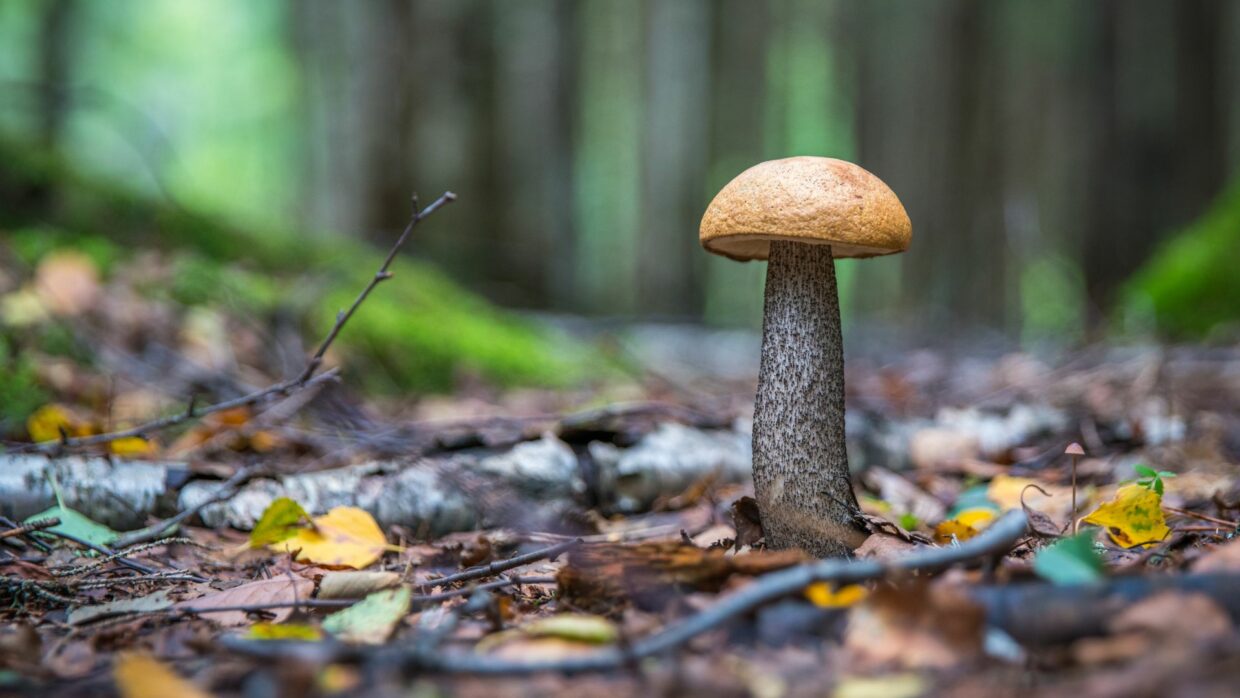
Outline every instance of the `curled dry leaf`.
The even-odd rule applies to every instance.
[[[1021,499],[1021,505],[1027,517],[1030,530],[1036,535],[1045,538],[1057,538],[1061,535],[1064,528],[1056,523],[1046,514],[1031,507],[1025,500],[1025,492],[1032,489],[1048,497],[1052,496],[1037,484],[1031,483],[1022,490]]]
[[[392,588],[398,585],[401,580],[400,574],[389,571],[332,571],[325,574],[319,582],[319,591],[317,597],[321,599],[361,599],[374,592]]]
[[[753,497],[745,496],[735,500],[730,509],[730,515],[736,532],[734,546],[734,550],[739,550],[743,547],[754,545],[763,539],[764,535],[760,513],[756,501]]]

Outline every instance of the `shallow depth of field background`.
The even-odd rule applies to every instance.
[[[931,343],[978,337],[1010,345],[1069,345],[1110,337],[1205,339],[1234,336],[1240,296],[1233,258],[1240,247],[1240,191],[1228,184],[1240,158],[1240,4],[1209,0],[860,2],[663,0],[340,2],[332,0],[21,0],[0,4],[0,138],[15,147],[62,154],[75,170],[158,202],[213,216],[253,236],[289,241],[343,237],[384,245],[407,220],[411,191],[428,198],[451,188],[461,200],[418,233],[412,252],[498,306],[553,315],[755,328],[760,319],[764,265],[735,263],[704,254],[696,240],[697,221],[713,193],[743,168],[766,159],[806,153],[852,159],[886,180],[903,200],[914,223],[914,247],[904,256],[839,264],[846,331],[853,352],[871,337]],[[2,201],[4,232],[50,224],[28,199]],[[110,220],[100,220],[87,234],[110,236]],[[245,266],[248,250],[239,245],[234,263]]]

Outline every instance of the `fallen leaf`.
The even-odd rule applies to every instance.
[[[862,603],[851,608],[844,639],[845,647],[859,664],[867,667],[894,666],[909,668],[948,668],[980,658],[983,653],[984,611],[960,589],[950,584],[918,582],[895,588],[881,587]]]
[[[1219,545],[1197,559],[1192,568],[1195,573],[1220,572],[1235,572],[1240,571],[1240,538],[1234,538],[1229,541]]]
[[[366,644],[382,644],[388,639],[393,631],[409,610],[412,593],[409,587],[403,587],[372,593],[355,605],[327,616],[323,622],[323,628],[333,635],[345,641]]]
[[[1100,580],[1105,576],[1102,558],[1095,549],[1091,533],[1084,533],[1062,539],[1040,550],[1035,557],[1033,567],[1035,573],[1056,585],[1084,584]]]
[[[518,630],[526,635],[540,637],[554,637],[581,642],[596,644],[608,644],[618,640],[618,630],[614,623],[601,616],[589,614],[564,613],[534,620],[519,627]]]
[[[122,653],[118,657],[113,669],[113,674],[117,689],[122,698],[209,698],[209,694],[191,682],[181,677],[165,664],[147,655],[127,653]]]
[[[1071,487],[1051,485],[1028,478],[1000,475],[992,480],[987,489],[987,497],[1003,511],[1030,507],[1044,513],[1053,520],[1068,520],[1071,515],[1072,502]],[[1036,485],[1038,489],[1030,488],[1029,485]]]
[[[923,694],[928,688],[926,679],[914,673],[900,673],[872,677],[846,676],[838,682],[832,694],[832,698],[915,698]]]
[[[308,599],[313,590],[313,582],[302,577],[284,575],[248,583],[228,589],[207,594],[201,597],[178,602],[173,608],[207,609],[223,607],[254,606],[272,603],[288,603]],[[245,611],[232,610],[201,613],[197,615],[225,626],[237,626],[246,625],[250,622]],[[288,618],[293,609],[289,606],[266,610],[272,617],[274,622],[280,622]]]
[[[257,548],[281,542],[295,535],[300,528],[310,526],[310,517],[300,504],[288,497],[280,497],[271,502],[267,507],[251,532],[249,538],[251,548]]]
[[[82,514],[70,508],[57,505],[25,519],[25,524],[54,517],[60,519],[60,524],[45,530],[68,534],[73,536],[101,546],[107,546],[117,539],[119,534],[103,524],[99,524]]]
[[[1105,528],[1109,536],[1116,544],[1129,548],[1161,541],[1169,534],[1161,507],[1161,497],[1156,492],[1136,484],[1129,484],[1120,488],[1112,501],[1103,503],[1092,513],[1083,519],[1083,523],[1094,524]]]
[[[149,456],[158,452],[158,446],[153,440],[135,436],[116,439],[108,443],[109,451],[114,455],[125,457]]]
[[[911,514],[921,521],[941,521],[947,512],[942,502],[902,476],[880,467],[871,467],[866,470],[864,477],[866,484],[879,493],[880,498],[890,504],[895,515]]]
[[[935,541],[944,544],[952,542],[953,538],[958,541],[965,541],[975,536],[991,524],[996,519],[996,513],[993,509],[985,508],[975,508],[962,511],[953,518],[939,523],[935,528]]]
[[[372,593],[397,586],[402,579],[399,573],[388,571],[334,571],[326,573],[319,582],[318,599],[361,599]]]
[[[290,552],[297,551],[297,561],[361,569],[378,560],[387,548],[386,537],[368,512],[356,507],[336,507],[324,515],[313,519],[314,529],[305,528],[297,530],[291,538],[272,545],[273,549]]]
[[[66,407],[56,404],[48,404],[39,408],[27,418],[27,432],[31,441],[38,443],[61,440],[62,434],[71,437],[86,429],[85,425]]]
[[[851,606],[865,599],[868,594],[868,589],[858,584],[846,585],[835,590],[832,584],[827,582],[817,582],[807,587],[804,592],[807,599],[816,606],[823,608],[843,608]]]
[[[319,628],[310,625],[293,623],[287,624],[279,624],[264,622],[259,622],[250,627],[246,635],[249,639],[266,640],[286,640],[317,641],[323,639],[323,632]]]

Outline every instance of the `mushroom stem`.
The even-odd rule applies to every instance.
[[[845,446],[844,363],[836,280],[830,245],[771,241],[766,282],[762,350],[753,429],[753,466],[755,491],[768,546],[776,549],[798,547],[818,557],[845,556],[866,538],[855,518],[859,510],[852,488]]]

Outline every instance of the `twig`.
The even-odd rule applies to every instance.
[[[552,559],[580,544],[580,539],[575,539],[501,561],[469,568],[461,572],[448,576],[425,581],[417,586],[423,589],[444,586],[494,575],[521,566],[547,559]]]
[[[249,480],[258,468],[250,466],[240,469],[224,482],[215,495],[164,520],[150,526],[127,533],[114,542],[117,547],[124,548],[156,540],[171,532],[183,522],[197,515],[208,506],[231,498],[236,494],[241,484]]]
[[[67,450],[105,444],[122,438],[135,437],[145,438],[149,434],[221,411],[260,404],[277,397],[285,397],[297,391],[335,379],[340,371],[334,368],[317,375],[327,351],[334,342],[347,322],[370,293],[379,283],[393,276],[389,268],[417,224],[443,206],[455,200],[456,196],[451,192],[446,192],[425,208],[417,208],[415,198],[415,212],[405,229],[388,253],[382,265],[347,311],[338,314],[334,325],[300,374],[294,378],[283,381],[244,396],[196,408],[196,398],[192,396],[186,410],[129,429],[84,437],[63,436],[61,440],[19,445],[11,450],[18,452],[36,452],[58,455]]]
[[[1162,509],[1173,514],[1197,519],[1217,524],[1233,530],[1240,526],[1240,523],[1224,519],[1218,518],[1184,509],[1163,505]]]
[[[126,557],[122,554],[105,546],[96,544],[71,534],[49,529],[42,532],[77,544],[109,557],[124,566],[144,574],[160,574],[159,570]],[[197,575],[189,575],[197,582],[203,583],[211,580]]]
[[[624,648],[607,649],[566,659],[528,662],[499,659],[471,653],[429,650],[416,641],[371,653],[335,642],[315,643],[247,640],[234,634],[219,639],[227,649],[250,656],[273,659],[295,656],[321,662],[350,659],[369,660],[388,666],[397,665],[413,671],[419,670],[482,675],[524,675],[545,672],[577,673],[620,669],[642,659],[665,653],[758,607],[800,591],[814,582],[855,583],[881,578],[894,571],[933,572],[965,561],[1002,555],[1027,531],[1027,519],[1022,511],[1010,511],[976,537],[954,546],[929,550],[886,562],[874,561],[825,560],[809,563],[772,573],[729,595],[697,614]]]
[[[56,517],[51,517],[38,520],[4,531],[0,531],[0,539],[4,539],[12,537],[23,536],[29,533],[42,530],[56,526],[61,523],[60,519]]]

